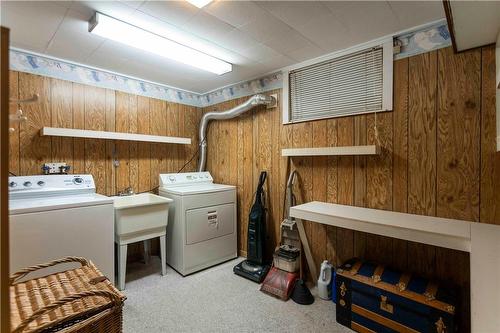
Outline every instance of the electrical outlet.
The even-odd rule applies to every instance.
[[[70,167],[65,163],[58,162],[60,163],[45,163],[42,168],[45,174],[63,174],[68,172]]]

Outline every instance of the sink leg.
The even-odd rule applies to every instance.
[[[166,236],[164,235],[165,236],[160,236],[160,242],[161,258],[162,274],[163,276],[166,275]]]
[[[150,259],[150,240],[145,240],[143,241],[144,253],[144,260],[145,264],[148,264]]]
[[[118,289],[120,290],[124,290],[125,286],[126,265],[127,259],[127,246],[126,244],[124,245],[118,245]]]

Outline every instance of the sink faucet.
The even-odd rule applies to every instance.
[[[118,194],[118,196],[129,196],[134,195],[134,193],[133,188],[129,186],[130,187],[125,188],[123,191],[119,191]]]

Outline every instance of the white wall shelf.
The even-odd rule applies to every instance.
[[[380,235],[437,246],[463,251],[470,253],[470,270],[471,328],[471,332],[496,332],[500,326],[500,317],[497,312],[500,307],[500,290],[491,287],[497,285],[500,279],[500,225],[489,224],[387,211],[320,202],[310,202],[290,208],[290,216],[298,219]]]
[[[311,202],[293,207],[290,212],[293,217],[311,221],[316,221],[324,224],[408,240],[463,251],[470,252],[470,228],[471,222],[466,221],[432,217],[366,208],[320,202]]]
[[[380,153],[380,147],[377,145],[365,145],[363,146],[341,146],[335,147],[303,148],[290,148],[282,149],[282,156],[311,156],[348,155],[376,155]]]
[[[191,144],[191,139],[189,138],[178,137],[162,136],[127,133],[115,132],[101,131],[87,130],[63,128],[43,127],[40,132],[40,136],[59,136],[66,137],[89,138],[100,139],[115,140],[138,141],[143,142],[162,143],[185,144]]]

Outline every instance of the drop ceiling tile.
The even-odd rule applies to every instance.
[[[104,41],[105,39],[99,36],[92,34],[88,32],[89,20],[86,15],[73,9],[69,9],[66,14],[60,26],[59,27],[58,32],[61,31],[65,32],[69,34],[82,34],[86,36],[91,36],[100,41]]]
[[[240,30],[245,32],[251,36],[255,39],[260,42],[266,42],[281,36],[289,32],[291,28],[285,23],[267,12],[264,12],[263,14],[254,20],[238,28]]]
[[[253,43],[250,47],[250,45],[246,48],[242,49],[241,54],[250,59],[256,61],[262,61],[263,59],[276,57],[281,55],[283,54],[281,54],[270,47],[263,44],[257,43]]]
[[[132,1],[128,0],[118,0],[122,3],[134,9],[135,9],[139,8],[142,4],[146,2],[145,0]]]
[[[120,20],[127,21],[130,16],[135,10],[134,8],[127,5],[123,2],[119,1],[75,1],[71,9],[75,11],[79,12],[88,20],[93,16],[96,11],[115,18]]]
[[[219,45],[231,50],[243,50],[255,46],[259,44],[253,37],[246,33],[240,30],[235,28],[226,34],[220,37],[218,40]]]
[[[125,70],[132,75],[138,77],[143,77],[144,73],[147,73],[149,80],[171,86],[178,87],[182,87],[187,90],[193,91],[192,87],[195,82],[202,80],[208,80],[216,76],[212,73],[200,70],[190,66],[176,66],[177,64],[173,61],[150,55],[144,57],[142,62],[138,63],[134,59],[130,59],[124,62]]]
[[[54,5],[66,8],[67,9],[71,8],[72,4],[73,6],[74,1],[69,0],[69,1],[62,0],[58,0],[56,1],[35,1],[38,2],[49,2],[53,5]]]
[[[54,37],[51,41],[46,51],[47,54],[64,59],[73,59],[74,61],[81,62],[85,60],[105,39],[88,32],[88,23],[86,19],[86,15],[74,10],[69,10]]]
[[[400,30],[406,29],[440,19],[445,17],[445,15],[442,2],[438,1],[388,1],[389,5],[398,18],[400,23]]]
[[[138,10],[162,20],[169,23],[180,27],[200,11],[201,10],[186,1],[145,1],[138,9]]]
[[[342,23],[333,15],[326,10],[324,13],[320,15],[313,21],[306,24],[295,27],[295,29],[323,50],[330,52],[333,50],[337,50],[347,46],[353,45],[353,38],[346,26]]]
[[[324,11],[327,10],[321,2],[309,1],[255,1],[255,3],[279,19],[291,26],[307,24],[313,20],[318,16],[321,16]]]
[[[203,11],[199,11],[195,16],[190,19],[184,24],[182,28],[190,33],[204,38],[212,42],[217,43],[220,38],[234,29],[233,26]]]
[[[290,29],[285,32],[281,35],[279,35],[267,41],[263,42],[266,45],[272,48],[276,51],[282,54],[287,54],[292,51],[304,48],[311,47],[315,47],[314,43],[309,40],[302,35],[298,32],[290,28]]]
[[[119,66],[130,58],[132,54],[130,51],[134,49],[130,48],[127,48],[121,44],[110,40],[104,42],[85,59],[85,63],[91,65],[96,66],[102,69],[107,69],[111,71],[118,71]]]
[[[398,31],[400,26],[398,18],[391,9],[387,2],[377,1],[333,1],[331,2],[323,2],[333,15],[347,28],[350,35],[356,37],[355,42],[359,43],[367,41]]]
[[[80,36],[73,36],[63,33],[58,33],[54,39],[44,53],[51,56],[62,59],[70,59],[72,61],[80,63],[85,61],[93,52],[100,44]],[[68,48],[67,46],[72,43],[78,43],[80,47],[76,48]]]
[[[276,57],[263,59],[263,60],[259,62],[265,69],[266,72],[273,71],[293,64],[296,61],[286,56],[282,55]]]
[[[45,46],[41,47],[34,46],[33,44],[24,44],[21,42],[10,40],[10,47],[16,48],[24,50],[31,52],[43,54],[45,51]]]
[[[51,2],[39,1],[2,1],[1,6],[1,21],[2,25],[11,28],[10,37],[12,44],[25,45],[31,46],[30,49],[44,49],[54,35],[65,14],[68,9],[64,6],[55,5]]]
[[[287,55],[289,57],[297,62],[300,62],[318,57],[326,53],[325,52],[325,51],[320,48],[313,45],[312,45],[305,47],[288,52]]]
[[[239,27],[257,19],[263,14],[264,10],[251,1],[213,1],[202,10],[214,16],[235,27]]]

